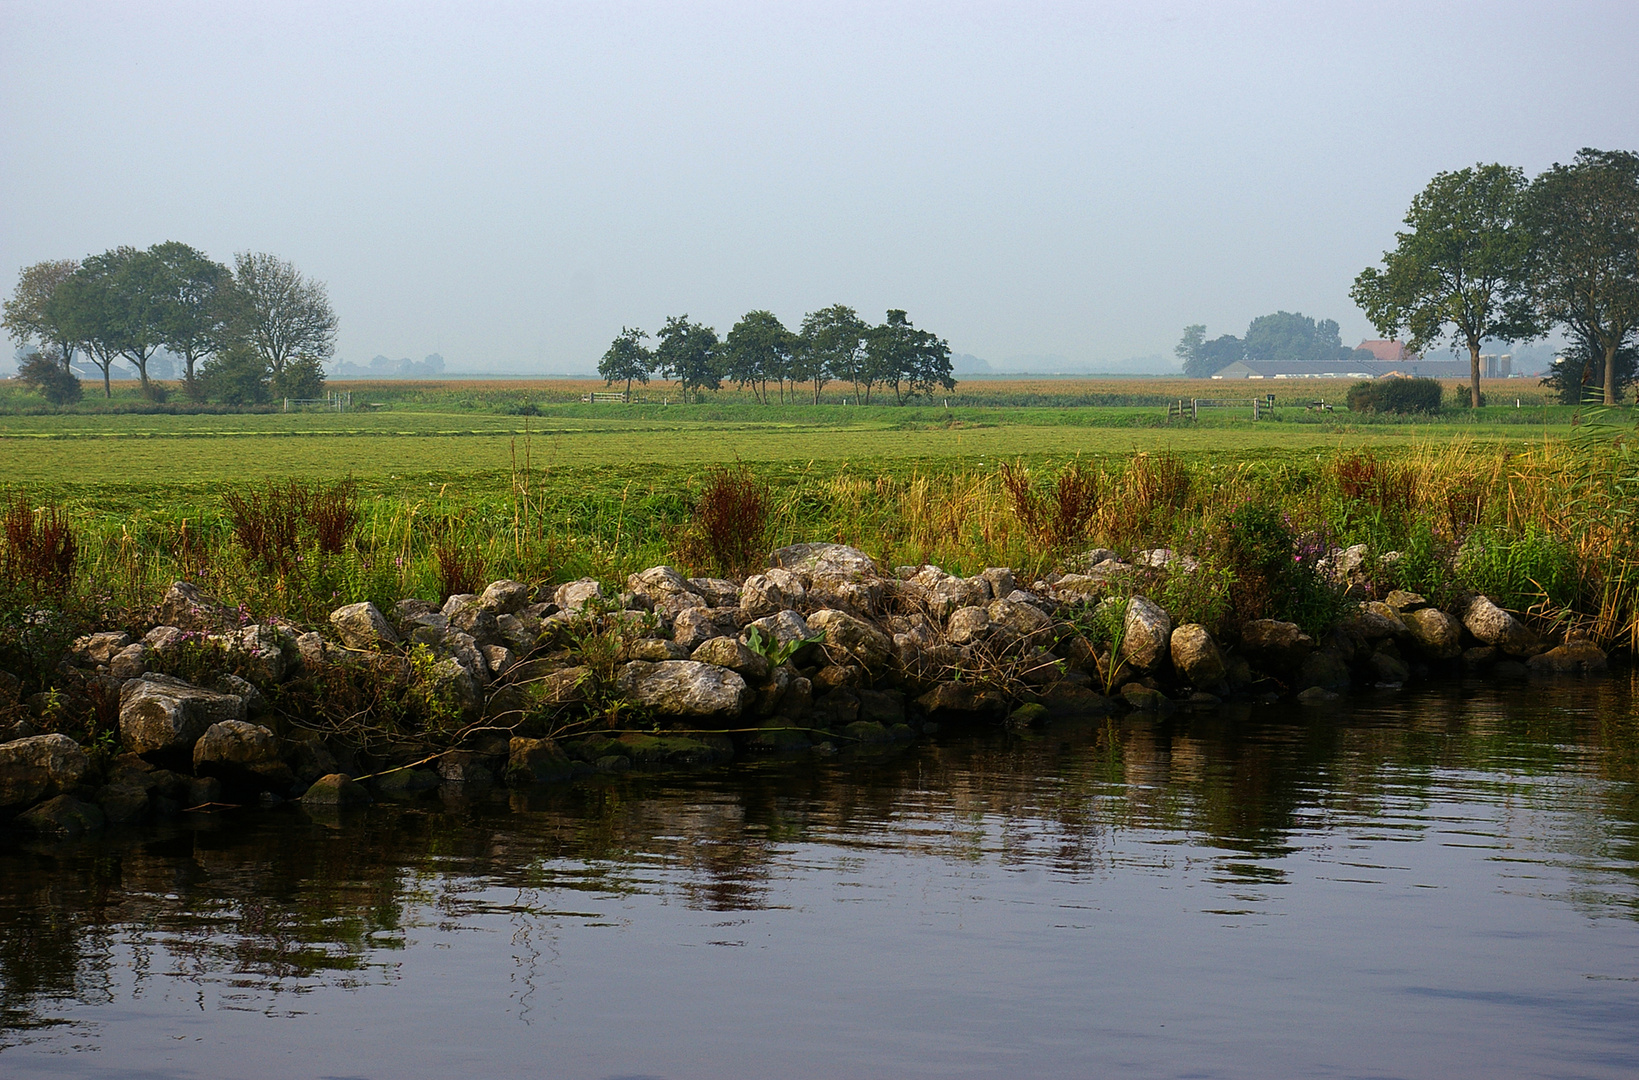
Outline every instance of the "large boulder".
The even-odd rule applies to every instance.
[[[623,666],[617,679],[617,691],[633,703],[647,707],[662,715],[731,718],[739,716],[751,698],[751,691],[741,675],[724,667],[689,660],[657,662],[633,661]]]
[[[1338,651],[1328,648],[1309,653],[1300,666],[1294,686],[1300,689],[1319,687],[1330,690],[1346,688],[1350,685],[1350,673],[1346,662]]]
[[[295,636],[291,631],[273,625],[252,625],[211,636],[211,640],[222,647],[236,663],[240,664],[248,675],[257,682],[268,683],[278,682],[294,669],[300,655]]]
[[[845,545],[832,543],[802,543],[779,549],[770,554],[768,566],[787,569],[807,578],[818,576],[848,578],[881,577],[880,570],[874,561],[862,551]]]
[[[1007,712],[1007,702],[1001,693],[995,690],[982,688],[966,682],[947,681],[939,683],[916,699],[918,705],[929,714],[953,713],[978,714],[1000,717]]]
[[[712,664],[738,672],[750,682],[760,682],[768,677],[770,666],[768,659],[752,650],[738,639],[730,636],[722,636],[707,640],[694,651],[690,659],[701,663]]]
[[[187,582],[177,581],[171,585],[157,607],[153,622],[199,632],[211,632],[241,625],[240,612]]]
[[[739,608],[746,616],[755,619],[800,607],[806,598],[806,589],[801,577],[791,571],[777,567],[747,578],[740,591]]]
[[[792,610],[783,610],[748,623],[742,633],[747,639],[753,627],[757,629],[762,640],[771,641],[783,646],[805,641],[814,635],[808,623],[799,612]]]
[[[330,812],[367,805],[371,800],[366,789],[344,773],[333,773],[319,778],[311,784],[300,800],[303,808],[325,812]]]
[[[1174,629],[1170,639],[1170,654],[1174,667],[1195,687],[1209,687],[1217,685],[1225,680],[1227,672],[1221,651],[1205,626],[1198,624],[1184,624]]]
[[[199,776],[214,776],[227,786],[262,790],[288,787],[295,779],[292,770],[280,759],[278,739],[270,729],[246,721],[229,720],[210,725],[193,747],[194,773]]]
[[[1164,665],[1169,657],[1173,626],[1169,614],[1157,604],[1143,596],[1133,596],[1128,602],[1124,620],[1121,654],[1130,668],[1140,671],[1152,671]]]
[[[741,587],[731,580],[718,578],[698,577],[687,579],[688,585],[693,592],[703,598],[707,606],[714,608],[739,606]]]
[[[1369,601],[1361,604],[1357,612],[1343,623],[1345,627],[1370,643],[1390,637],[1403,635],[1408,631],[1400,615],[1393,607],[1379,601]]]
[[[986,568],[979,576],[990,586],[992,597],[996,599],[1008,599],[1018,588],[1013,572],[1010,568],[1002,567]]]
[[[131,643],[130,636],[124,632],[114,631],[105,631],[83,636],[74,641],[71,650],[74,657],[83,662],[94,664],[107,664],[112,657]]]
[[[509,754],[505,777],[508,784],[516,786],[567,779],[573,775],[573,763],[554,740],[513,736],[509,742]]]
[[[399,641],[399,636],[379,609],[371,602],[365,601],[340,607],[330,613],[329,621],[344,644],[352,648],[374,650],[384,645],[395,644]]]
[[[673,617],[673,638],[678,644],[691,652],[707,640],[721,636],[731,636],[738,633],[739,629],[734,617],[738,611],[734,609],[710,609],[703,606],[694,606],[678,611]]]
[[[143,642],[138,642],[126,646],[108,660],[108,672],[109,676],[122,682],[127,679],[138,678],[147,672],[152,658],[149,646]]]
[[[1071,604],[1091,603],[1100,599],[1109,590],[1109,582],[1106,576],[1099,575],[1065,574],[1052,584],[1052,595],[1062,603]]]
[[[1456,620],[1438,608],[1426,607],[1400,613],[1407,628],[1410,640],[1423,654],[1433,659],[1456,659],[1462,651],[1460,627]]]
[[[1525,663],[1531,672],[1539,674],[1571,674],[1604,672],[1607,667],[1607,655],[1591,641],[1578,639],[1530,657]]]
[[[657,606],[668,601],[673,605],[706,606],[706,601],[692,590],[686,578],[676,569],[668,566],[657,566],[628,576],[627,587],[633,593],[646,598]]]
[[[1002,599],[991,601],[986,610],[992,623],[1032,645],[1051,645],[1054,627],[1053,620],[1033,605]]]
[[[78,785],[89,770],[89,760],[80,746],[64,734],[52,733],[17,739],[0,745],[0,809],[27,806],[45,797],[66,792]]]
[[[935,619],[944,619],[960,608],[984,606],[990,599],[990,584],[982,579],[966,579],[953,576],[934,566],[926,566],[905,582],[907,590],[924,601]]]
[[[121,690],[119,724],[122,741],[127,749],[137,754],[177,754],[191,751],[193,745],[211,725],[224,721],[245,719],[246,706],[242,697],[207,690],[172,677],[152,675],[127,682]]]
[[[965,606],[957,609],[951,614],[946,624],[945,637],[952,645],[965,646],[982,641],[990,634],[993,625],[988,609],[982,606]]]
[[[531,592],[529,586],[514,580],[504,579],[490,583],[478,599],[478,605],[496,615],[515,614],[530,604]]]
[[[1530,657],[1541,650],[1541,642],[1538,636],[1511,614],[1483,595],[1472,598],[1463,613],[1463,624],[1476,639],[1486,645],[1495,646],[1516,657]]]
[[[843,662],[843,654],[853,658],[868,670],[876,670],[886,663],[893,652],[893,641],[879,629],[857,617],[836,609],[822,609],[807,617],[807,624],[811,631],[824,636],[824,647],[834,662]]]
[[[1279,673],[1289,673],[1297,671],[1315,646],[1315,641],[1296,624],[1277,620],[1262,619],[1246,622],[1241,629],[1241,649],[1253,665],[1259,669]]]
[[[454,656],[447,656],[416,668],[416,675],[421,689],[436,710],[465,719],[471,719],[477,716],[483,704],[483,685],[476,672]]]
[[[576,611],[593,602],[602,602],[605,598],[600,584],[596,579],[584,578],[559,586],[554,593],[554,602],[562,611]]]

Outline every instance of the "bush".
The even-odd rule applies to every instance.
[[[203,396],[209,400],[231,405],[249,405],[266,403],[271,400],[267,369],[260,356],[248,349],[237,346],[226,350],[208,360],[201,370],[199,381]]]
[[[1077,460],[1064,467],[1045,496],[1036,492],[1023,465],[1003,465],[1000,477],[1015,514],[1040,549],[1049,553],[1062,553],[1083,541],[1089,533],[1103,498],[1103,474]]]
[[[766,554],[770,525],[771,496],[767,487],[743,466],[718,469],[711,475],[693,508],[690,534],[684,544],[690,563],[704,563],[717,572],[744,574],[752,572]]]
[[[17,378],[37,392],[53,405],[60,406],[77,403],[83,396],[83,388],[80,380],[67,370],[53,357],[36,352],[19,367]]]
[[[1437,380],[1426,378],[1383,378],[1374,381],[1356,383],[1347,391],[1346,402],[1350,411],[1359,413],[1376,412],[1407,414],[1425,413],[1430,414],[1438,413],[1441,407],[1442,387]]]
[[[325,395],[325,374],[319,360],[312,357],[297,357],[288,362],[283,371],[273,377],[270,387],[272,398],[279,399],[316,400]]]
[[[1266,618],[1293,622],[1314,634],[1336,620],[1342,609],[1342,591],[1315,567],[1319,559],[1329,554],[1332,545],[1322,537],[1298,535],[1273,505],[1253,500],[1236,509],[1220,522],[1209,546],[1209,558],[1232,574],[1235,582],[1229,587],[1228,619],[1241,623]]]

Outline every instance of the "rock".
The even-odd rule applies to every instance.
[[[102,811],[107,824],[116,825],[138,820],[148,811],[150,800],[148,790],[142,786],[133,784],[109,784],[98,791],[96,801]]]
[[[1248,621],[1241,629],[1241,649],[1256,667],[1278,673],[1289,673],[1297,671],[1314,647],[1314,640],[1294,623],[1264,619]]]
[[[108,664],[112,657],[131,643],[130,636],[124,632],[106,631],[79,637],[72,643],[71,652],[77,659],[94,664]]]
[[[553,601],[561,610],[571,612],[578,611],[590,603],[600,603],[605,600],[601,585],[596,579],[584,578],[559,586],[554,593]]]
[[[509,785],[518,786],[569,779],[573,774],[572,762],[554,740],[519,737],[512,737],[509,744],[509,754],[505,777]]]
[[[304,807],[331,810],[365,806],[371,801],[368,792],[345,773],[334,773],[319,778],[313,782],[302,796],[300,801]]]
[[[1121,687],[1121,697],[1135,710],[1149,712],[1170,712],[1175,710],[1175,704],[1162,693],[1139,682],[1130,682]]]
[[[1495,663],[1503,653],[1495,646],[1484,645],[1464,650],[1461,658],[1465,667],[1474,668],[1483,668]]]
[[[440,780],[447,783],[481,785],[494,783],[495,777],[488,764],[487,756],[467,751],[452,751],[439,758],[436,765],[436,770]]]
[[[874,721],[890,727],[904,722],[906,718],[904,695],[898,691],[880,691],[868,689],[858,689],[856,693],[860,702],[860,715],[862,719]]]
[[[60,838],[72,838],[104,828],[105,816],[99,807],[63,793],[22,813],[17,820],[19,825],[42,835]]]
[[[1350,674],[1343,656],[1333,649],[1323,649],[1310,653],[1300,666],[1295,685],[1328,689],[1347,688],[1350,684]]]
[[[806,620],[811,631],[824,636],[824,646],[834,663],[843,653],[853,658],[868,670],[875,670],[884,665],[892,654],[893,646],[890,638],[872,625],[852,615],[833,609],[823,609],[812,614]],[[824,545],[828,547],[840,547],[840,545]]]
[[[1455,619],[1438,609],[1426,607],[1401,613],[1407,628],[1411,642],[1424,654],[1433,659],[1454,659],[1461,654],[1461,637],[1459,625]]]
[[[767,678],[754,687],[754,698],[748,709],[754,715],[760,718],[764,718],[774,715],[780,708],[796,677],[795,670],[788,665],[782,665],[771,670]]]
[[[122,742],[128,750],[140,754],[188,752],[211,725],[224,721],[245,719],[246,710],[243,698],[207,690],[171,677],[153,675],[127,682],[121,690],[119,724]]]
[[[768,678],[770,667],[767,658],[753,651],[734,637],[722,636],[707,640],[695,649],[690,659],[701,663],[712,664],[735,671],[749,681],[757,682]]]
[[[154,622],[192,631],[211,632],[240,625],[242,621],[240,612],[225,605],[218,599],[202,592],[189,583],[179,581],[172,584],[157,607]]]
[[[740,590],[739,607],[746,616],[756,619],[801,606],[805,602],[806,589],[802,580],[797,574],[782,568],[772,568],[766,572],[748,577]]]
[[[1528,657],[1542,651],[1539,637],[1511,614],[1483,595],[1476,596],[1469,602],[1463,615],[1463,624],[1476,639],[1486,645],[1497,646],[1510,655],[1517,657]]]
[[[1100,599],[1109,588],[1109,582],[1105,576],[1066,574],[1052,584],[1052,593],[1060,602],[1073,604],[1094,602]]]
[[[1043,646],[1052,644],[1054,622],[1048,616],[1033,606],[1003,599],[991,602],[986,609],[991,623],[1001,627],[1031,645]]]
[[[469,635],[450,626],[441,630],[426,626],[416,628],[411,635],[411,642],[427,645],[436,656],[452,660],[465,669],[480,689],[489,682],[489,664],[476,641]]]
[[[477,600],[479,606],[497,616],[515,614],[529,604],[531,599],[531,590],[523,583],[508,579],[491,582]]]
[[[816,696],[822,696],[843,688],[857,690],[863,683],[865,676],[863,669],[855,665],[829,664],[819,669],[812,677],[813,689]]]
[[[298,655],[304,667],[314,669],[331,660],[326,650],[328,644],[318,631],[309,631],[297,636],[296,645]]]
[[[163,656],[173,651],[192,638],[198,639],[201,635],[196,632],[185,631],[178,627],[162,625],[153,628],[144,636],[143,641],[156,656]]]
[[[26,806],[48,796],[67,792],[80,783],[90,769],[89,759],[79,745],[65,735],[53,733],[20,738],[0,745],[0,808]]]
[[[1010,599],[1012,595],[1017,589],[1017,585],[1012,569],[1004,567],[993,567],[986,569],[979,575],[990,587],[992,597],[998,599]]]
[[[842,725],[839,734],[844,738],[858,745],[875,745],[890,742],[892,738],[887,728],[880,723],[866,720],[858,720]]]
[[[1040,703],[1046,707],[1054,718],[1080,718],[1107,714],[1111,709],[1110,699],[1083,685],[1079,685],[1066,680],[1045,688],[1038,693]]]
[[[243,665],[254,680],[265,683],[277,683],[293,668],[298,656],[295,635],[279,627],[268,625],[252,625],[212,636],[211,640],[224,648],[235,661]]]
[[[1224,681],[1227,674],[1222,654],[1207,628],[1200,624],[1185,624],[1174,629],[1170,639],[1170,654],[1174,666],[1190,684],[1199,687],[1216,686]]]
[[[288,739],[291,746],[289,761],[297,780],[308,785],[321,776],[340,771],[340,765],[318,732],[300,728],[289,728]]]
[[[655,638],[644,638],[630,643],[626,648],[624,659],[656,662],[660,661],[689,659],[692,651],[684,644],[677,641]]]
[[[127,646],[111,657],[108,663],[110,676],[121,681],[140,677],[147,672],[149,663],[149,650],[147,645],[139,642]]]
[[[707,607],[737,607],[740,603],[741,587],[731,580],[705,577],[687,578],[689,588],[706,601]]]
[[[451,629],[468,635],[478,646],[500,643],[499,623],[495,614],[481,606],[476,598],[451,597],[443,609],[443,614],[448,618]]]
[[[1590,641],[1577,639],[1531,657],[1525,664],[1530,672],[1540,674],[1559,674],[1596,673],[1605,671],[1607,667],[1607,658],[1605,653]]]
[[[446,713],[452,718],[457,715],[466,719],[476,718],[482,705],[482,685],[475,676],[475,673],[454,656],[447,656],[432,663],[419,666],[416,673],[422,690],[437,709]]]
[[[4,709],[15,705],[20,700],[22,687],[21,681],[18,677],[7,671],[0,670],[0,709]]]
[[[884,581],[877,578],[855,578],[832,574],[817,574],[810,575],[807,591],[807,603],[821,607],[846,611],[861,615],[872,615],[880,609],[885,593]]]
[[[525,613],[520,614],[500,614],[496,619],[501,642],[519,656],[526,655],[533,651],[539,641],[542,627],[541,621],[538,617]]]
[[[1164,666],[1169,657],[1171,636],[1173,628],[1170,616],[1157,604],[1143,596],[1133,596],[1127,603],[1120,654],[1131,669],[1144,672],[1152,671]]]
[[[1297,702],[1307,706],[1317,706],[1338,700],[1341,696],[1334,691],[1318,686],[1311,686],[1296,695]]]
[[[706,606],[704,599],[695,594],[682,574],[674,568],[667,566],[657,566],[628,576],[627,587],[635,593],[645,597],[658,606],[664,601],[681,597],[694,597],[693,603],[689,606]]]
[[[742,634],[748,639],[750,630],[755,627],[764,641],[771,641],[782,647],[807,640],[816,635],[801,614],[794,610],[785,610],[757,619],[747,624]]]
[[[345,645],[355,649],[376,650],[385,645],[398,644],[399,636],[379,609],[371,602],[365,601],[340,607],[330,613],[329,622]]]
[[[779,549],[770,554],[769,566],[787,569],[810,578],[816,576],[849,577],[881,577],[880,570],[869,556],[855,548],[833,543],[803,543]]]
[[[508,672],[515,664],[516,658],[512,650],[503,645],[490,644],[480,646],[480,651],[484,659],[486,668],[492,677],[497,678]]]
[[[230,720],[210,725],[193,747],[193,762],[196,775],[216,777],[229,787],[265,790],[288,788],[295,778],[294,773],[280,758],[278,741],[271,729],[244,721]]]
[[[730,623],[720,622],[697,596],[698,606],[681,610],[673,616],[673,639],[681,646],[690,652],[709,639],[737,632],[737,628]]]
[[[651,708],[661,715],[733,718],[739,716],[751,698],[751,692],[742,676],[726,668],[692,661],[629,662],[621,670],[617,680],[617,690],[632,703]]]
[[[952,712],[982,714],[1000,717],[1007,712],[1006,701],[1000,693],[994,690],[981,689],[969,683],[948,681],[940,683],[916,699],[917,703],[926,713]]]
[[[927,566],[908,579],[907,587],[927,604],[930,615],[935,619],[944,620],[959,609],[967,607],[984,607],[991,599],[990,584],[982,579],[966,579],[955,577],[934,566]]]
[[[1190,573],[1199,569],[1199,561],[1192,557],[1180,554],[1168,548],[1159,548],[1150,550],[1137,552],[1133,558],[1133,564],[1158,569],[1168,569]]]
[[[950,616],[946,626],[945,638],[953,645],[966,646],[982,641],[988,636],[993,625],[987,607],[969,606],[956,609]]]
[[[1370,601],[1362,604],[1357,612],[1347,621],[1347,625],[1367,641],[1376,641],[1387,637],[1403,635],[1408,631],[1398,612],[1386,603],[1375,601]]]
[[[1377,683],[1388,684],[1402,684],[1409,679],[1409,670],[1402,659],[1382,651],[1372,653],[1367,662],[1367,669]]]
[[[383,774],[373,780],[374,789],[379,796],[397,800],[408,800],[439,787],[441,780],[436,770],[420,768],[402,768]]]
[[[1428,607],[1429,603],[1422,595],[1412,592],[1397,589],[1390,592],[1384,599],[1384,603],[1402,617],[1409,612]]]
[[[389,619],[401,638],[409,638],[417,628],[426,627],[442,630],[448,628],[448,620],[438,608],[427,602],[416,598],[407,598],[395,603]]]

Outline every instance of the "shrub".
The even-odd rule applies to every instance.
[[[484,585],[485,566],[482,556],[476,552],[464,549],[459,542],[452,538],[448,530],[434,542],[434,556],[438,569],[441,599],[447,599],[451,596],[475,593]]]
[[[361,519],[355,503],[356,482],[349,479],[330,484],[295,480],[271,481],[261,487],[230,488],[221,495],[235,537],[249,560],[281,575],[290,573],[303,549],[325,554],[338,554],[350,544]]]
[[[313,357],[297,357],[290,360],[281,372],[272,378],[269,387],[271,397],[275,399],[290,399],[313,400],[323,397],[325,393],[325,375],[320,361]]]
[[[29,596],[65,594],[71,584],[77,551],[77,540],[65,514],[58,506],[47,504],[36,508],[23,495],[15,493],[8,497],[0,511],[3,515],[4,548],[0,560],[7,585]]]
[[[703,561],[719,573],[742,574],[751,572],[766,554],[770,525],[771,496],[767,487],[742,466],[715,470],[708,479],[692,510],[690,527],[685,546],[692,549],[693,561]]]
[[[1054,553],[1066,551],[1087,537],[1102,501],[1103,478],[1101,473],[1078,460],[1066,465],[1059,473],[1046,495],[1039,494],[1032,485],[1027,470],[1021,465],[1003,465],[1000,477],[1015,515],[1041,549]]]
[[[1347,391],[1346,402],[1350,411],[1359,413],[1376,412],[1407,414],[1425,413],[1430,414],[1439,412],[1441,406],[1442,386],[1437,380],[1426,378],[1384,378],[1355,384]]]
[[[201,369],[199,380],[199,391],[209,400],[230,405],[248,405],[265,403],[271,400],[267,368],[261,357],[247,348],[236,346],[225,350],[208,360]]]
[[[53,405],[60,406],[77,403],[83,396],[83,387],[79,379],[65,369],[55,357],[36,352],[19,367],[17,378],[42,396]]]
[[[1207,550],[1210,558],[1235,576],[1229,588],[1228,620],[1237,623],[1266,618],[1293,622],[1314,634],[1333,621],[1343,608],[1341,590],[1315,567],[1333,546],[1324,536],[1299,536],[1272,504],[1253,500],[1240,506],[1219,522]]]

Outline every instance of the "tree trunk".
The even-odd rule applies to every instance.
[[[1604,400],[1606,405],[1613,405],[1618,402],[1615,373],[1616,351],[1616,345],[1614,341],[1605,345],[1604,374]]]
[[[1481,392],[1480,383],[1481,377],[1480,342],[1477,338],[1469,337],[1468,343],[1471,359],[1471,406],[1477,409],[1481,402]]]

